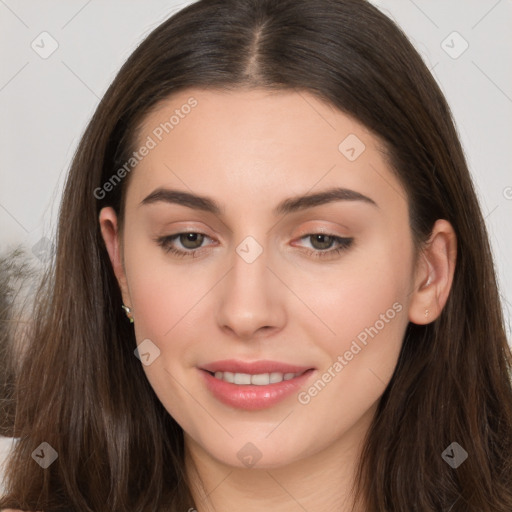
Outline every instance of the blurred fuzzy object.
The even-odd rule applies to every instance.
[[[18,246],[13,249],[9,249],[0,254],[0,436],[12,437],[15,411],[14,390],[16,370],[23,354],[23,341],[30,326],[30,320],[32,311],[41,279],[40,272],[31,254],[22,246]]]

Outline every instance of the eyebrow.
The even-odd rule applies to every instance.
[[[359,201],[370,205],[379,208],[376,202],[372,199],[356,191],[344,188],[337,187],[325,190],[320,192],[287,198],[281,202],[274,208],[272,213],[276,216],[295,212],[321,205],[338,201]],[[176,204],[222,216],[224,209],[212,198],[174,189],[160,188],[156,189],[145,198],[141,202],[139,206],[162,202],[172,204]]]

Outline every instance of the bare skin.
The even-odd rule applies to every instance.
[[[132,308],[137,344],[148,338],[161,352],[144,370],[159,399],[184,430],[187,454],[185,467],[194,482],[198,481],[192,467],[194,462],[208,495],[195,485],[193,493],[198,512],[351,510],[351,485],[362,444],[380,398],[393,375],[408,322],[426,324],[438,317],[447,300],[455,268],[456,236],[448,221],[437,220],[428,246],[415,263],[405,191],[388,166],[377,139],[354,120],[306,93],[241,90],[231,92],[189,89],[165,101],[145,119],[137,147],[141,146],[160,124],[194,96],[198,103],[141,161],[131,175],[127,193],[125,228],[121,238],[114,209],[104,207],[99,216],[102,233],[126,305]],[[244,410],[222,403],[205,387],[199,366],[220,359],[271,360],[315,368],[301,392],[263,410]],[[286,198],[321,192],[332,187],[340,187],[360,193],[372,200],[336,200],[285,214],[274,214],[273,209]],[[140,202],[159,186],[213,198],[223,210],[213,213],[163,201],[146,204]],[[204,233],[194,242],[178,236],[169,246],[195,254],[179,257],[165,250],[154,239],[179,233]],[[250,264],[235,249],[250,235],[262,252]],[[356,152],[339,150],[339,144],[351,133],[366,145],[364,151],[351,161]],[[261,458],[251,468],[237,456],[247,442],[255,446]],[[340,247],[335,239],[312,236],[323,234],[353,241],[338,254],[313,255]],[[374,333],[354,356],[347,353],[372,325]],[[327,373],[332,376],[319,392],[307,391]],[[337,372],[332,366],[341,356],[345,362]]]

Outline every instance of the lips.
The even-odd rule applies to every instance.
[[[224,404],[238,409],[255,410],[268,408],[277,404],[291,395],[298,392],[310,379],[316,373],[313,367],[293,365],[274,361],[263,361],[247,362],[232,360],[225,360],[203,365],[198,369],[203,378],[207,388],[214,397]]]
[[[263,360],[250,362],[246,362],[237,360],[222,360],[203,365],[199,368],[211,373],[220,372],[226,372],[248,374],[252,375],[270,373],[280,373],[284,374],[291,373],[300,374],[312,368],[311,366],[299,366],[275,361]]]

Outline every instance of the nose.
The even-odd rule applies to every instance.
[[[282,329],[286,320],[285,302],[286,298],[285,289],[281,281],[277,278],[275,269],[269,268],[270,260],[265,249],[254,260],[246,255],[255,250],[254,246],[241,244],[232,256],[232,266],[218,287],[216,299],[216,318],[218,326],[223,330],[243,341],[248,341],[260,339]],[[249,251],[243,252],[249,247]]]

